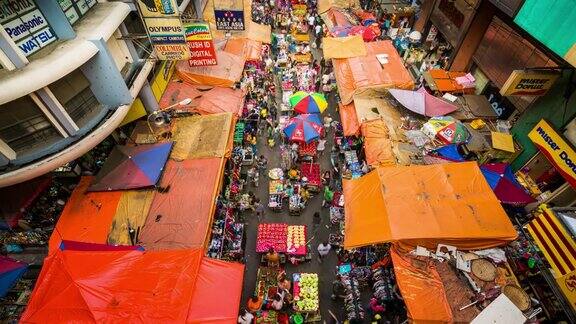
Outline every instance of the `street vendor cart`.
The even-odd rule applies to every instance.
[[[284,181],[281,179],[270,179],[269,184],[269,198],[268,207],[275,211],[282,211],[282,200],[284,196]]]
[[[302,163],[300,169],[301,176],[307,178],[308,182],[308,189],[312,192],[318,192],[322,189],[322,184],[320,170],[320,165],[317,163]]]

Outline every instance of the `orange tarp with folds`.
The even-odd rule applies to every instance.
[[[366,162],[371,166],[388,166],[396,164],[396,158],[393,149],[393,144],[389,134],[388,128],[383,120],[374,120],[372,121],[363,123],[361,126],[361,132],[364,139],[364,146],[366,158]]]
[[[227,262],[204,257],[201,263],[189,312],[188,323],[195,323],[199,324],[208,323],[213,324],[220,323],[224,324],[229,323],[236,323],[238,315],[238,305],[240,305],[243,281],[244,264]],[[219,292],[220,293],[217,301],[205,296],[213,296]],[[222,305],[231,305],[228,307],[222,307]]]
[[[351,102],[355,93],[359,90],[369,88],[388,88],[413,89],[414,82],[410,74],[405,67],[401,58],[391,42],[392,41],[381,41],[365,43],[367,54],[363,56],[341,59],[333,59],[335,75],[341,100],[343,104],[347,104]],[[387,54],[388,63],[382,65],[375,56],[379,54]]]
[[[360,131],[360,124],[358,120],[354,104],[352,101],[350,104],[346,105],[339,103],[339,112],[344,134],[346,136],[350,136],[359,135]]]
[[[246,38],[232,38],[227,40],[224,49],[224,51],[243,57],[247,61],[252,61],[261,60],[262,42],[257,41]]]
[[[447,323],[452,322],[452,314],[451,309],[444,292],[444,287],[440,277],[433,264],[429,261],[425,261],[417,259],[408,255],[400,254],[395,247],[391,247],[390,252],[397,282],[407,310],[408,316],[414,323],[432,322],[437,323]]]
[[[241,116],[245,98],[245,94],[242,90],[225,87],[198,85],[193,85],[182,82],[174,81],[169,83],[159,103],[160,107],[167,107],[188,98],[193,99],[190,106],[178,108],[179,109],[195,112],[202,114],[212,114],[229,112],[234,114],[238,117]]]
[[[212,222],[215,205],[215,198],[219,189],[223,172],[224,158],[203,158],[186,160],[180,162],[168,160],[159,186],[170,189],[167,193],[159,193],[155,195],[145,224],[139,236],[139,241],[147,250],[193,248],[205,247]]]
[[[122,195],[122,191],[100,192],[85,192],[94,178],[86,176],[81,178],[80,182],[73,192],[59,218],[54,231],[53,231],[49,241],[49,249],[52,251],[58,248],[62,239],[76,241],[91,243],[106,243],[111,224],[116,212],[117,207]]]
[[[241,79],[245,61],[244,57],[233,54],[223,51],[217,51],[217,57],[218,65],[201,67],[191,67],[187,61],[179,61],[176,66],[176,73],[180,79],[191,84],[227,87],[231,87]]]
[[[419,166],[421,165],[385,167],[380,167],[358,179],[343,181],[343,188],[345,200],[345,234],[344,245],[347,249],[379,243],[390,242],[401,242],[412,246],[421,245],[435,250],[438,243],[451,244],[460,249],[482,249],[504,244],[515,239],[517,234],[508,217],[481,172],[476,162],[462,162]]]
[[[22,323],[223,323],[235,323],[239,304],[244,269],[243,265],[213,260],[203,256],[204,250],[141,251],[137,250],[113,251],[78,251],[57,249],[54,253],[47,257],[27,307],[21,318]],[[201,305],[215,305],[219,308],[210,307],[197,309]]]

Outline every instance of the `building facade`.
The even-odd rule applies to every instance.
[[[110,2],[99,0],[0,0],[0,112],[0,187],[18,183],[51,171],[81,156],[108,136],[122,123],[134,102],[148,110],[157,109],[157,102],[148,82],[157,63],[152,57],[140,18],[133,3],[120,1]]]

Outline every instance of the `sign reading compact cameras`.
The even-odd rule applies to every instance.
[[[144,21],[148,35],[159,60],[187,60],[190,56],[183,27],[178,14],[178,8],[175,0],[138,0],[139,9]]]

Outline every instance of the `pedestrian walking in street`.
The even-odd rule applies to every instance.
[[[321,217],[319,212],[315,212],[313,215],[313,230],[315,236],[316,234],[321,222]]]
[[[318,142],[317,148],[318,156],[322,156],[323,153],[325,149],[326,140],[324,139],[319,139]]]
[[[258,171],[256,167],[254,165],[247,170],[247,178],[248,184],[253,183],[257,188],[257,181],[256,183],[255,178],[258,174]]]
[[[332,203],[334,193],[330,187],[329,186],[325,186],[324,188],[323,197],[323,207],[329,207]]]
[[[319,256],[318,259],[321,264],[323,259],[323,258],[327,256],[329,253],[331,249],[331,245],[328,242],[324,241],[318,245],[318,252]]]
[[[258,220],[258,223],[260,223],[263,215],[264,215],[265,208],[263,204],[261,202],[259,198],[256,198],[255,201],[254,206],[254,210]]]
[[[260,155],[260,156],[257,160],[257,164],[258,168],[261,173],[266,171],[268,162],[264,155]]]

